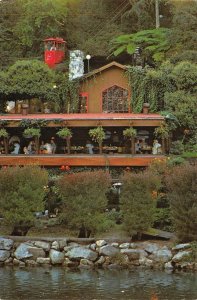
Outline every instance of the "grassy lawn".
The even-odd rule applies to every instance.
[[[184,158],[197,158],[197,152],[184,152],[181,156]]]

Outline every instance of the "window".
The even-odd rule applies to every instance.
[[[121,113],[128,112],[128,90],[122,88],[118,86],[115,85],[105,90],[102,94],[102,100],[103,108],[103,112],[112,113],[110,112]]]

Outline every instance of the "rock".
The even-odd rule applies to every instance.
[[[18,265],[20,264],[20,260],[19,260],[15,258],[13,260],[13,265],[17,266]]]
[[[130,248],[130,243],[123,243],[119,245],[119,248],[122,249],[126,249]]]
[[[171,262],[168,262],[164,264],[164,268],[167,270],[173,270],[174,268]]]
[[[99,240],[97,241],[96,242],[97,247],[101,247],[108,244],[107,243],[105,240]]]
[[[153,264],[153,260],[151,260],[145,257],[143,257],[139,259],[139,264],[143,266],[152,267],[154,263]]]
[[[98,255],[99,254],[89,249],[81,247],[75,247],[71,249],[66,253],[66,256],[72,260],[79,260],[83,258],[86,259],[93,261],[95,261],[97,259]]]
[[[13,261],[12,257],[10,257],[4,261],[4,264],[6,265],[10,265],[14,262]]]
[[[37,262],[33,260],[26,260],[25,263],[26,265],[32,267],[37,266]]]
[[[171,261],[172,256],[173,256],[171,251],[167,249],[161,249],[157,251],[150,255],[150,258],[157,262],[164,263],[169,261],[170,259]]]
[[[50,262],[50,258],[48,258],[38,257],[36,261],[37,263],[42,265],[43,264],[50,264],[51,260]]]
[[[72,246],[66,246],[66,248],[65,246],[63,250],[66,252],[67,252],[73,248],[75,247]],[[74,246],[77,247],[79,246]]]
[[[0,262],[3,262],[7,260],[10,256],[10,252],[6,250],[0,250]]]
[[[51,249],[49,253],[49,257],[50,257],[52,265],[53,264],[62,264],[65,258],[65,254],[62,252],[60,252],[54,249]]]
[[[191,255],[191,251],[181,251],[179,252],[175,255],[173,256],[172,261],[177,263],[178,262],[184,261],[184,260],[189,258]]]
[[[50,250],[50,243],[42,241],[35,241],[34,245],[39,248],[41,248],[46,251],[49,252]]]
[[[92,244],[90,244],[89,248],[94,251],[96,250],[96,244],[94,243]]]
[[[77,247],[81,246],[77,243],[75,242],[71,242],[67,245],[73,248],[73,247]]]
[[[118,253],[119,253],[119,249],[114,247],[110,245],[105,245],[107,246],[102,246],[99,250],[99,254],[101,255],[108,256],[112,256]]]
[[[34,247],[30,247],[28,250],[31,255],[32,253],[32,259],[36,260],[38,257],[44,257],[42,258],[46,257],[46,255],[45,251],[41,248]]]
[[[189,243],[185,243],[183,244],[179,244],[172,248],[173,251],[176,250],[174,251],[178,250],[176,251],[181,250],[187,249],[191,247],[191,244]]]
[[[29,252],[29,248],[33,247],[32,244],[27,243],[23,243],[19,245],[16,249],[14,253],[14,256],[19,260],[20,260],[33,257],[33,254]]]
[[[72,261],[68,258],[66,257],[63,263],[63,266],[70,267],[78,267],[78,264],[80,264],[76,261]]]
[[[80,265],[87,265],[93,267],[94,265],[95,264],[91,261],[86,259],[81,259],[80,261]]]
[[[13,248],[14,241],[10,239],[2,238],[0,238],[0,250],[11,250],[12,246]]]
[[[130,248],[134,249],[138,247],[137,246],[135,243],[130,243]]]
[[[143,250],[133,249],[121,249],[121,253],[126,254],[131,262],[131,260],[137,260],[142,256],[143,256],[142,254],[148,255],[144,253],[143,254]]]
[[[98,260],[95,262],[95,266],[100,266],[104,264],[105,262],[105,257],[104,256],[100,256]]]
[[[115,242],[110,244],[112,245],[110,246],[117,248],[119,247],[119,244]]]
[[[60,250],[63,250],[65,246],[66,247],[68,244],[67,239],[63,239],[59,241],[59,246]]]
[[[150,254],[152,254],[154,252],[158,251],[159,247],[155,244],[153,243],[147,243],[149,244],[145,244],[144,250]]]
[[[58,241],[54,241],[51,246],[51,249],[60,250],[60,246]]]

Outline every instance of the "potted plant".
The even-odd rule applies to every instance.
[[[99,153],[102,154],[102,144],[105,137],[105,133],[103,128],[104,127],[100,126],[99,127],[92,129],[89,130],[89,134],[93,141],[97,142],[99,145]]]
[[[159,138],[161,138],[162,142],[162,152],[165,153],[165,148],[166,150],[165,144],[165,140],[166,142],[169,138],[170,134],[170,130],[168,124],[164,122],[162,122],[160,126],[156,128],[155,127],[154,134],[155,136]]]
[[[67,127],[63,127],[65,128],[61,128],[56,134],[61,138],[66,139],[67,147],[67,153],[70,154],[70,140],[72,136],[72,131]]]
[[[135,152],[135,143],[134,143],[136,135],[137,135],[137,131],[138,130],[134,129],[132,126],[128,128],[123,131],[123,136],[124,136],[130,139],[131,141],[131,150],[132,156]]]
[[[26,138],[34,138],[35,140],[36,148],[36,152],[38,155],[39,151],[39,139],[41,135],[40,129],[38,128],[34,128],[28,127],[30,128],[26,128],[23,133],[23,136]]]
[[[1,130],[0,128],[0,137],[3,138],[4,146],[5,150],[5,154],[8,154],[8,145],[7,141],[8,137],[8,133],[6,129],[2,128]]]

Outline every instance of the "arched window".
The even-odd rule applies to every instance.
[[[113,112],[116,113],[123,113],[128,112],[128,90],[122,88],[116,85],[113,86],[103,91],[102,96],[102,101],[103,107],[102,105],[103,112],[109,113]]]

